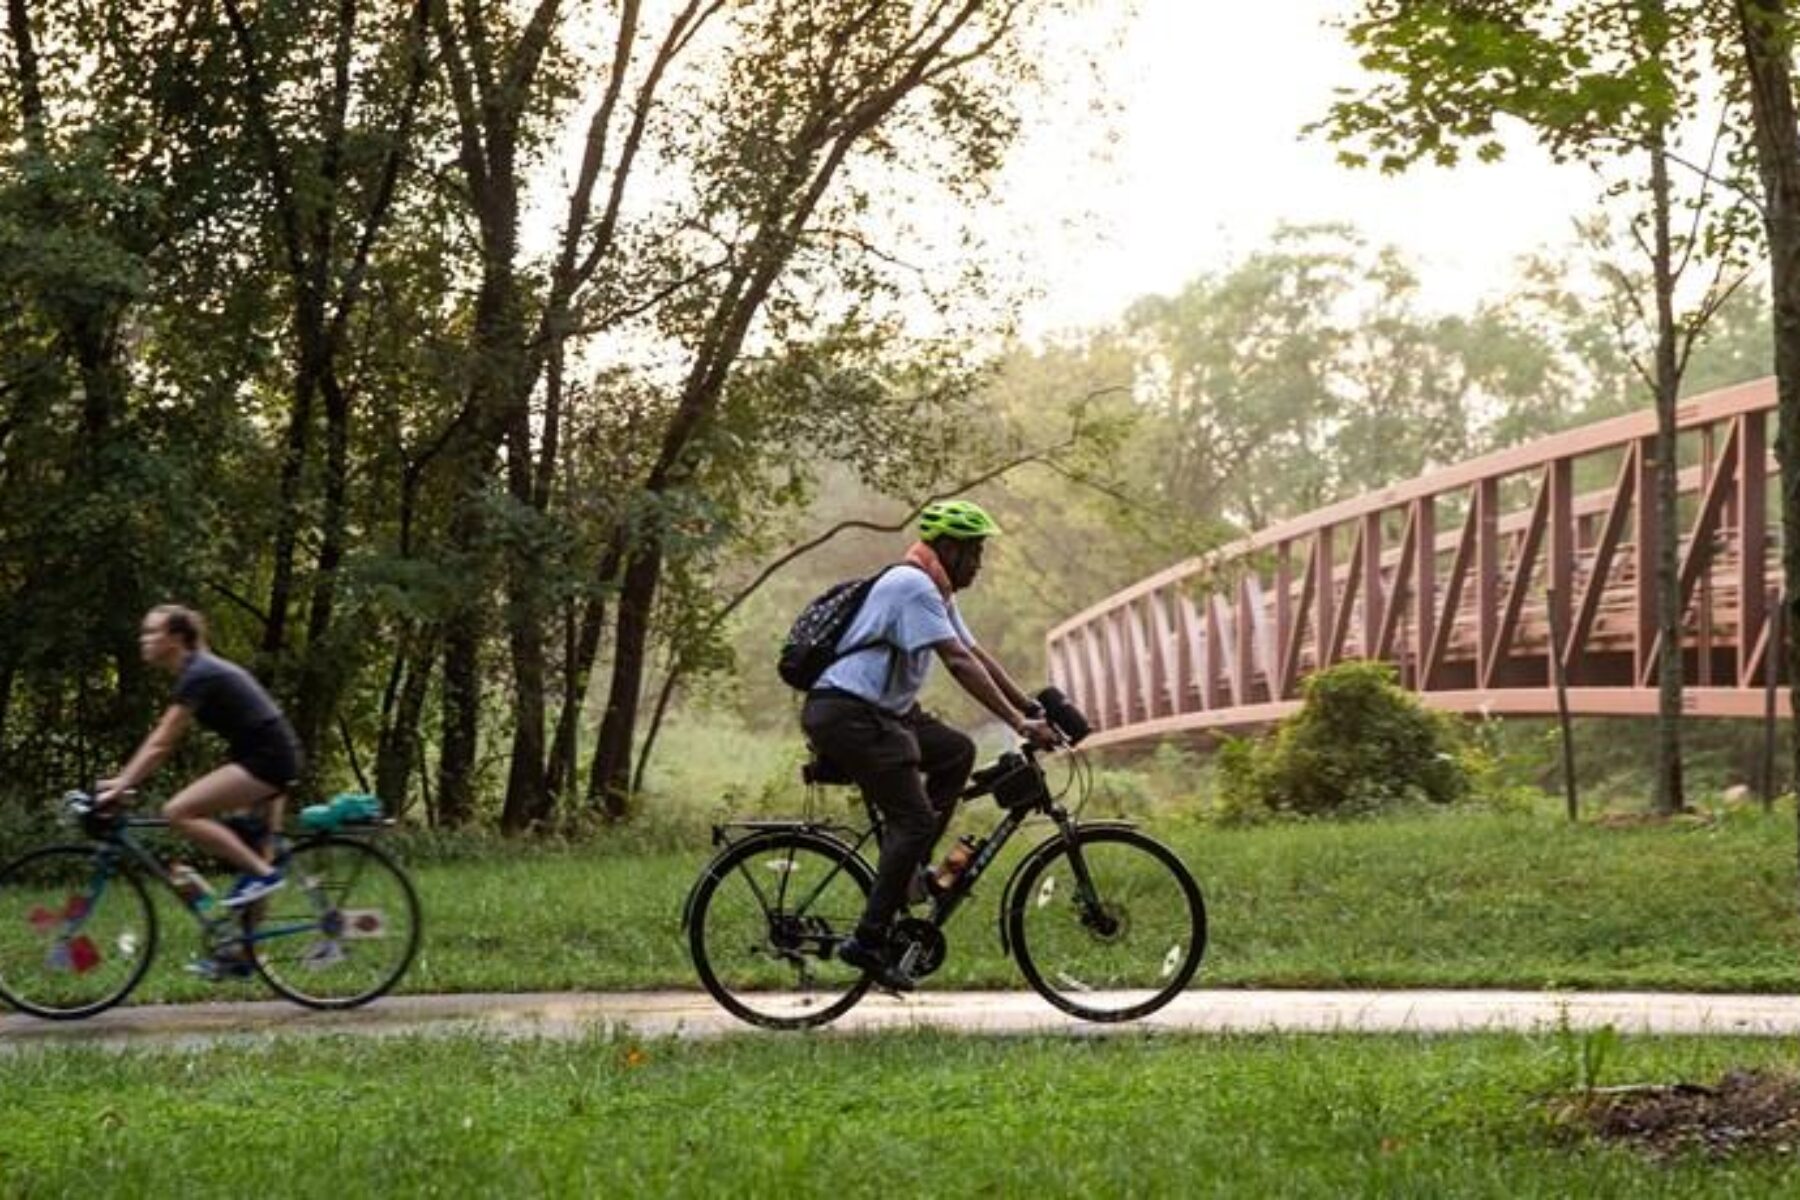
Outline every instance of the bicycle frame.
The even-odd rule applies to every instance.
[[[1205,910],[1198,884],[1176,854],[1126,820],[1080,820],[1093,781],[1078,756],[1071,758],[1070,786],[1052,785],[1032,749],[1024,747],[975,772],[958,805],[991,794],[1002,811],[992,821],[973,822],[987,836],[955,854],[956,876],[928,889],[892,926],[884,958],[844,952],[878,874],[867,846],[885,832],[881,812],[865,798],[866,826],[824,808],[823,787],[853,782],[816,759],[801,773],[809,786],[807,809],[798,819],[728,822],[713,826],[715,853],[688,894],[681,921],[702,986],[727,1010],[754,1025],[779,1029],[814,1028],[845,1014],[871,986],[904,990],[940,970],[950,950],[944,931],[1026,823],[1041,815],[1053,826],[1019,855],[999,900],[997,930],[1001,951],[1015,960],[1029,985],[1055,1007],[1080,1019],[1107,1022],[1135,1019],[1165,1006],[1191,979],[1205,950]]]
[[[1004,809],[1004,818],[988,832],[978,852],[962,870],[949,889],[932,897],[930,912],[924,919],[941,930],[969,897],[976,884],[1029,817],[1041,813],[1050,817],[1058,831],[1041,845],[1069,844],[1078,883],[1086,891],[1093,886],[1072,835],[1077,823],[1064,808],[1046,795],[1043,803]],[[882,818],[871,802],[862,797],[871,822],[865,827],[809,819],[727,822],[713,826],[713,845],[724,847],[757,835],[794,831],[829,837],[841,843],[849,854],[863,858],[863,847],[878,835]],[[952,808],[993,793],[992,780],[973,784],[957,795]],[[809,810],[816,808],[824,788],[843,785],[809,780]],[[697,880],[683,905],[682,927],[690,925],[693,900],[700,886]],[[1013,884],[1010,878],[1002,897],[1001,943],[1007,945],[1003,915]],[[814,886],[814,896],[822,893],[839,874],[835,869]],[[1042,767],[1028,748],[1027,763],[1042,778]],[[1036,847],[1015,869],[1012,879],[1040,850]],[[1106,821],[1105,825],[1127,827],[1135,823],[1126,821]],[[752,879],[751,885],[761,901],[760,889]],[[743,831],[743,837],[733,837],[734,831]]]
[[[161,884],[215,945],[248,948],[254,944],[318,929],[318,923],[291,922],[274,926],[259,925],[252,929],[243,912],[220,908],[210,917],[195,909],[177,889],[166,859],[131,836],[132,830],[167,829],[170,822],[164,817],[127,817],[104,830],[86,829],[96,846],[97,872],[89,891],[95,902],[103,895],[121,857],[129,858],[151,878]],[[287,859],[294,850],[315,840],[317,835],[307,835],[291,843],[279,830],[271,833],[277,862]],[[236,936],[226,936],[236,917]],[[383,826],[392,824],[391,819],[380,822]]]

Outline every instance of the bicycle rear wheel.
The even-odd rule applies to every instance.
[[[389,991],[405,973],[415,954],[421,934],[420,908],[413,885],[399,866],[381,849],[358,839],[326,836],[301,842],[283,860],[287,886],[249,907],[242,926],[256,970],[275,991],[297,1003],[314,1009],[345,1009],[368,1003]]]
[[[687,921],[691,956],[704,987],[724,1008],[748,1023],[775,1029],[797,1029],[828,1023],[852,1007],[870,986],[864,972],[835,958],[838,944],[852,932],[865,907],[874,874],[866,862],[841,840],[819,832],[796,828],[757,834],[727,849],[707,867],[690,898]]]
[[[1083,1019],[1105,1022],[1135,1019],[1161,1008],[1186,986],[1199,966],[1206,945],[1206,917],[1199,887],[1177,857],[1157,841],[1129,828],[1077,828],[1072,843],[1060,838],[1043,843],[1024,864],[1009,894],[1007,926],[1010,945],[1027,982],[1053,1005]]]
[[[152,960],[157,938],[156,912],[140,880],[109,851],[94,846],[62,845],[34,851],[0,868],[0,998],[21,1011],[49,1019],[81,1019],[117,1005],[138,984]]]

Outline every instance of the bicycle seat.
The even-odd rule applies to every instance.
[[[836,764],[829,760],[816,755],[802,767],[802,779],[806,785],[850,785],[855,781]]]

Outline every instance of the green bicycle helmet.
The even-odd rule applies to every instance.
[[[930,543],[942,534],[960,540],[979,539],[998,535],[1003,531],[979,505],[963,500],[938,501],[927,505],[920,514],[919,529],[922,540]]]

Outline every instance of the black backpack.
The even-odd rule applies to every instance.
[[[808,603],[793,622],[778,657],[777,672],[783,681],[797,690],[808,691],[833,663],[849,654],[881,644],[879,639],[838,652],[839,642],[860,611],[874,585],[895,566],[891,566],[869,577],[844,581],[834,585]]]

